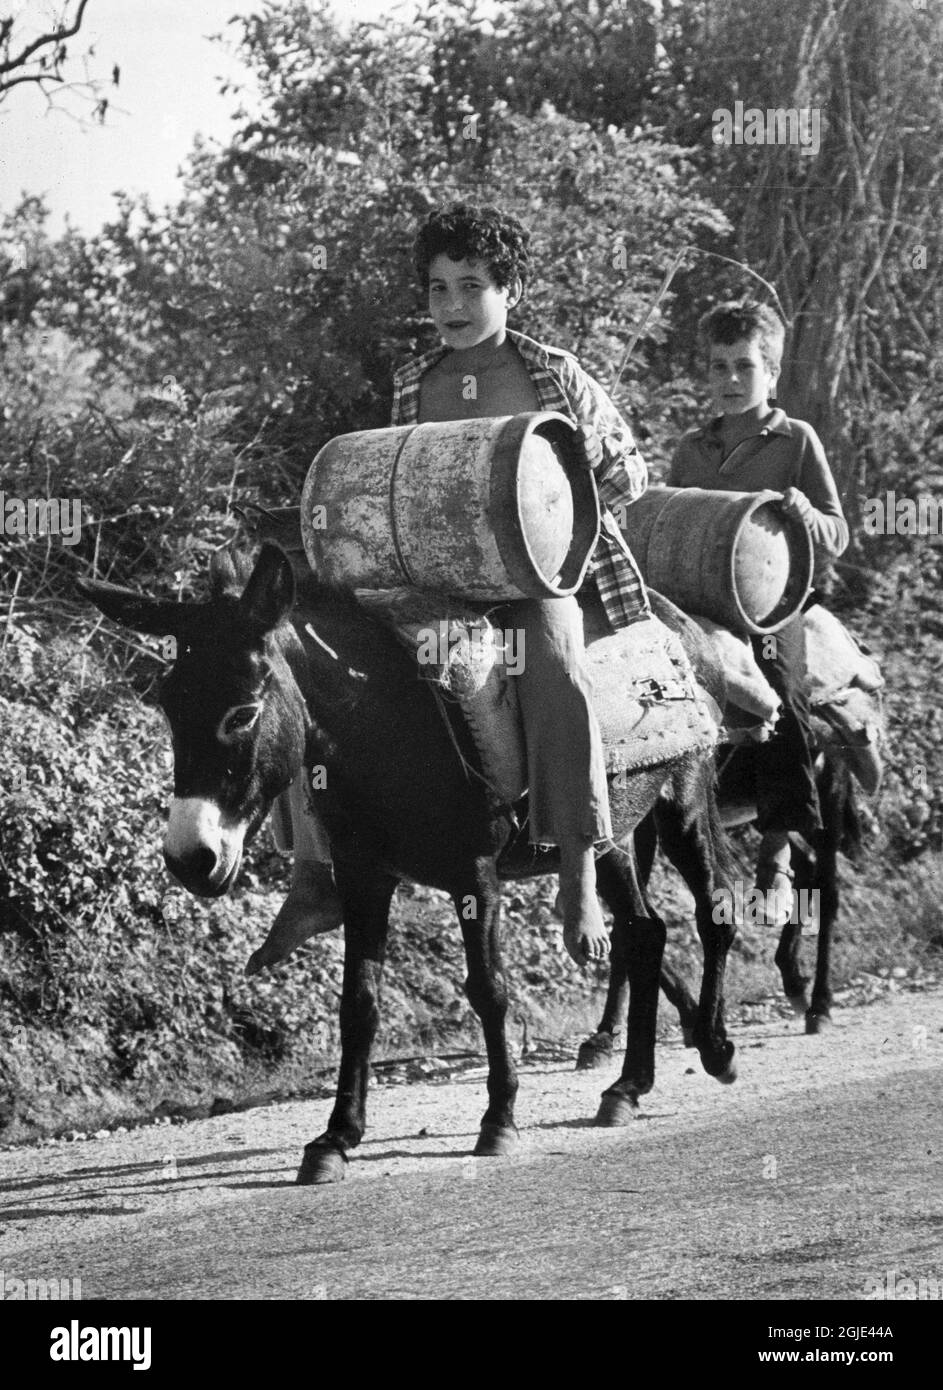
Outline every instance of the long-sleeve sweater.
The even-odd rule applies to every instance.
[[[681,439],[671,464],[667,481],[669,486],[752,492],[767,489],[782,492],[793,486],[809,497],[813,510],[808,522],[818,562],[841,554],[849,543],[849,533],[833,477],[820,439],[808,423],[787,417],[779,408],[754,433],[739,441],[725,456],[719,417],[700,429],[691,430]]]

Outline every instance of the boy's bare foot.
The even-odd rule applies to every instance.
[[[557,909],[563,920],[563,937],[566,950],[578,965],[606,959],[610,951],[610,942],[596,894],[595,861],[591,845],[587,847],[561,846],[560,890],[557,899]]]
[[[791,868],[791,847],[787,832],[769,831],[763,836],[759,853],[754,888],[757,893],[762,895],[762,905],[757,915],[758,924],[780,929],[791,919],[794,902],[793,883],[795,876]]]
[[[342,924],[342,909],[330,865],[319,862],[295,862],[290,890],[262,946],[254,952],[245,968],[245,975],[250,976],[279,963],[313,935],[331,931]]]
[[[791,920],[795,903],[795,895],[793,885],[795,875],[790,867],[783,867],[775,863],[760,863],[757,868],[755,883],[755,893],[762,895],[756,917],[757,924],[780,929]]]
[[[589,961],[601,961],[606,959],[610,952],[610,942],[598,904],[588,905],[589,910],[584,910],[570,916],[568,921],[565,913],[563,933],[564,944],[572,959],[579,965],[584,965]]]

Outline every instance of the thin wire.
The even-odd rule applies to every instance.
[[[781,318],[788,329],[790,325],[778,295],[773,285],[748,265],[721,254],[690,245],[684,247],[676,254],[663,279],[659,288],[644,317],[629,342],[624,353],[617,373],[609,390],[609,394],[613,395],[621,379],[632,353],[656,310],[667,292],[674,277],[686,256],[692,254],[717,259],[744,271],[762,284],[774,299]]]

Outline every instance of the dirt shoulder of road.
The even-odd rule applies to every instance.
[[[303,1145],[325,1127],[332,1103],[327,1100],[272,1105],[180,1124],[165,1123],[70,1143],[51,1141],[0,1152],[0,1267],[13,1275],[18,1269],[51,1270],[73,1241],[112,1246],[143,1229],[156,1237],[193,1215],[225,1219],[226,1211],[249,1202],[260,1188],[282,1189],[292,1184]],[[794,1098],[797,1106],[823,1087],[872,1081],[876,1090],[887,1078],[943,1071],[943,987],[917,993],[894,993],[869,1007],[839,1011],[832,1029],[819,1037],[805,1037],[800,1021],[755,1022],[733,1030],[739,1056],[739,1080],[724,1088],[703,1074],[696,1054],[673,1041],[659,1046],[657,1086],[643,1101],[639,1117],[626,1131],[598,1130],[591,1123],[601,1090],[617,1077],[617,1061],[598,1072],[576,1073],[571,1060],[523,1059],[517,1117],[522,1131],[519,1156],[506,1161],[514,1168],[563,1155],[589,1157],[621,1147],[644,1148],[647,1135],[678,1136],[696,1152],[697,1130],[733,1116],[762,1122],[766,1106]],[[485,1068],[479,1067],[442,1081],[371,1087],[368,1134],[351,1163],[345,1188],[396,1178],[473,1180],[490,1161],[470,1157],[485,1100]]]

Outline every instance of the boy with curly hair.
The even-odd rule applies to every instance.
[[[494,207],[459,203],[432,212],[415,240],[415,265],[441,345],[408,363],[394,375],[393,425],[512,415],[550,409],[571,418],[587,466],[593,470],[603,511],[602,530],[594,560],[594,577],[610,623],[615,629],[651,616],[638,568],[606,503],[624,505],[637,499],[647,486],[647,469],[628,427],[600,385],[564,350],[544,345],[507,327],[508,315],[522,300],[529,268],[529,233],[515,217]],[[582,615],[575,597],[520,601],[514,605],[515,619],[522,630],[526,662],[517,680],[528,756],[530,835],[531,842],[560,848],[560,898],[566,947],[574,960],[599,959],[608,952],[608,939],[595,891],[594,846],[611,842],[611,826],[602,742],[583,665]]]
[[[576,439],[585,464],[593,470],[603,512],[601,534],[593,559],[594,577],[610,623],[616,629],[652,616],[640,573],[607,504],[623,506],[636,500],[647,487],[647,470],[629,428],[601,386],[566,351],[539,343],[506,327],[509,314],[521,302],[529,269],[529,233],[515,217],[494,207],[458,203],[433,211],[419,231],[414,248],[416,271],[442,344],[408,363],[394,375],[393,426],[553,410],[565,415],[577,426]],[[526,662],[517,678],[528,754],[530,838],[534,844],[559,846],[561,907],[566,948],[577,963],[604,958],[610,944],[595,891],[595,847],[611,844],[611,825],[603,745],[584,668],[582,614],[574,597],[519,601],[514,607],[514,620],[522,632]],[[340,903],[330,878],[329,847],[299,785],[292,790],[295,855],[292,889],[253,968],[276,963],[312,934],[340,925]]]

